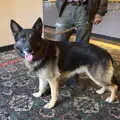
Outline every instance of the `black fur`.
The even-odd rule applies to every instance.
[[[70,69],[70,71],[75,69],[79,67],[79,66],[83,66],[88,65],[90,68],[94,63],[94,65],[99,63],[102,62],[101,64],[105,65],[103,66],[105,67],[107,63],[110,59],[112,59],[109,53],[105,50],[101,48],[98,48],[97,46],[90,44],[73,43],[69,43],[68,45],[64,45],[60,54],[59,61],[58,63],[59,67],[62,71],[67,71],[65,70],[69,71]]]

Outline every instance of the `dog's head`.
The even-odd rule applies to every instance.
[[[31,62],[39,56],[37,55],[40,48],[41,48],[41,43],[40,45],[41,40],[42,30],[42,22],[41,18],[38,18],[36,22],[34,24],[32,28],[33,29],[25,29],[21,27],[18,23],[13,20],[10,21],[10,27],[13,34],[15,40],[15,44],[14,46],[16,50],[17,50],[20,55],[20,56],[24,57],[27,61]]]

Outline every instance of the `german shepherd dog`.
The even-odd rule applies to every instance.
[[[17,23],[13,20],[11,20],[10,26],[14,37],[15,39],[15,48],[22,57],[24,58],[26,66],[31,70],[37,70],[39,73],[39,91],[35,93],[34,92],[32,96],[39,97],[44,93],[47,86],[48,85],[50,86],[51,94],[51,100],[43,107],[49,109],[54,107],[55,106],[58,99],[60,85],[58,84],[63,81],[62,80],[66,78],[66,79],[71,77],[77,74],[78,75],[81,73],[85,73],[89,78],[99,86],[100,86],[100,89],[96,91],[99,95],[105,92],[105,90],[109,90],[112,94],[105,100],[110,103],[115,100],[116,94],[118,87],[113,81],[113,74],[114,70],[113,65],[112,58],[109,53],[105,50],[96,46],[91,44],[87,44],[77,43],[76,42],[67,44],[63,42],[59,41],[60,42],[47,40],[43,38],[42,37],[42,26],[43,26],[41,18],[38,18],[31,29],[24,29]]]

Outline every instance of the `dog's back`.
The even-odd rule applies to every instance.
[[[66,46],[66,44],[61,47],[61,50],[59,60],[60,58],[59,63],[59,67],[64,70],[69,70],[67,71],[73,70],[79,67],[80,66],[91,66],[96,64],[100,64],[101,62],[101,65],[105,67],[106,65],[107,67],[107,63],[110,59],[112,62],[112,58],[109,53],[105,50],[96,46],[91,44],[86,44],[74,43],[70,43],[68,44]]]

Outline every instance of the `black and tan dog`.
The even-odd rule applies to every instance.
[[[11,22],[10,26],[16,42],[15,47],[18,52],[21,56],[25,58],[25,61],[26,65],[29,69],[36,70],[39,72],[39,90],[38,92],[33,94],[33,96],[38,97],[42,95],[45,91],[46,86],[49,84],[51,91],[51,101],[44,106],[46,108],[51,108],[55,106],[59,92],[59,82],[61,82],[63,78],[69,78],[77,74],[84,73],[89,76],[89,78],[102,88],[96,92],[99,94],[101,94],[105,92],[105,90],[109,90],[111,93],[110,97],[109,97],[105,100],[110,103],[115,99],[118,86],[112,82],[113,74],[114,70],[113,68],[112,59],[109,53],[105,50],[94,45],[90,44],[86,45],[78,43],[71,43],[65,44],[62,42],[57,42],[43,39],[41,36],[42,36],[42,21],[39,17],[33,26],[32,29],[24,29],[13,20],[11,20]]]

